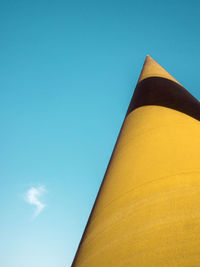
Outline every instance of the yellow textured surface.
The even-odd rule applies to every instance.
[[[168,72],[153,59],[149,56],[147,56],[142,70],[138,81],[139,82],[147,78],[152,77],[159,77],[166,78],[175,82],[179,84],[181,84],[175,80]]]
[[[78,267],[160,267],[170,266],[174,267],[200,267],[200,122],[189,116],[175,110],[157,106],[144,106],[133,111],[126,119],[100,194],[74,265]]]

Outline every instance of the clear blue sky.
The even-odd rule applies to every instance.
[[[200,54],[199,15],[200,5],[198,1],[167,1],[103,0],[99,1],[23,0],[0,0],[0,7],[0,170],[0,207],[1,211],[0,228],[0,267],[69,267],[72,261],[103,176],[146,55],[149,54],[165,68],[196,97],[200,100]]]

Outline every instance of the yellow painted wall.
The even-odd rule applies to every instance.
[[[147,78],[154,77],[160,77],[168,79],[175,82],[175,83],[180,84],[177,80],[176,80],[160,65],[152,58],[148,55],[145,60],[144,65],[141,72],[138,82],[139,82]]]
[[[116,148],[100,194],[75,262],[73,266],[78,267],[158,267],[172,266],[189,267],[200,267],[200,122],[189,116],[169,108],[154,106],[143,106],[130,113],[126,119]]]

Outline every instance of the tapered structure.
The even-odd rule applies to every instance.
[[[200,103],[157,63],[148,55],[146,60],[132,99],[102,184],[72,266],[77,267],[160,267],[170,266],[190,267],[200,267],[200,120]]]

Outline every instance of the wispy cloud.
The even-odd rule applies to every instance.
[[[41,186],[37,187],[32,187],[26,192],[25,197],[25,201],[30,204],[33,205],[35,205],[36,209],[34,215],[35,217],[39,215],[45,207],[47,205],[43,204],[40,200],[40,198],[46,191],[46,190],[44,186]]]

